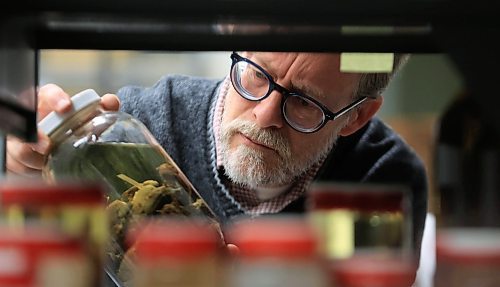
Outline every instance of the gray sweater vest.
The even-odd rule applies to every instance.
[[[176,75],[164,77],[152,87],[123,87],[118,93],[121,100],[121,109],[142,121],[149,129],[160,144],[179,166],[222,223],[235,216],[244,214],[242,208],[229,193],[222,183],[216,168],[215,143],[213,132],[213,115],[221,81]],[[411,188],[413,218],[414,246],[419,249],[427,207],[427,180],[424,167],[418,156],[401,138],[378,118],[374,118],[364,127],[352,135],[339,139],[336,147],[320,170],[317,180],[332,180],[340,182],[364,182],[405,184]],[[287,206],[283,212],[304,212],[304,196]]]

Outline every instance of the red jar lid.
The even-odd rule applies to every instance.
[[[414,283],[416,275],[416,265],[410,260],[404,260],[396,258],[387,258],[389,257],[380,258],[368,256],[357,256],[352,258],[338,261],[334,263],[330,266],[334,281],[341,287],[409,287]]]
[[[164,258],[191,259],[195,259],[216,253],[221,239],[216,228],[215,223],[209,221],[192,219],[169,219],[143,221],[140,223],[141,227],[131,229],[127,236],[128,245],[135,248],[137,259],[139,261],[152,261]]]
[[[436,245],[437,262],[466,265],[491,265],[500,266],[500,229],[496,228],[449,228],[438,230],[437,234]]]
[[[367,184],[361,184],[357,183],[353,184],[346,183],[324,182],[312,184],[309,192],[308,205],[308,210],[326,210],[339,208],[359,210],[368,212],[379,211],[395,212],[407,210],[409,202],[407,197],[408,192],[406,187],[399,185]]]
[[[77,238],[67,235],[55,229],[33,226],[28,226],[23,229],[18,228],[0,227],[0,247],[11,246],[19,246],[28,252],[41,253],[54,249],[67,250],[81,250],[83,242]]]
[[[18,182],[4,182],[0,183],[0,205],[3,206],[17,205],[30,207],[50,206],[54,206],[70,204],[105,204],[104,188],[100,183],[86,182],[64,182],[56,184],[50,184],[40,181],[29,181],[24,183]]]
[[[288,217],[264,217],[236,222],[228,231],[229,242],[235,244],[239,249],[240,256],[250,258],[270,257],[287,258],[293,258],[316,257],[317,245],[318,241],[315,233],[304,218]]]

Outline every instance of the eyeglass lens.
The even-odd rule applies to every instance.
[[[283,95],[286,97],[283,106],[283,111],[286,121],[293,127],[303,131],[314,129],[321,125],[324,119],[324,114],[321,108],[308,99],[296,94],[290,93],[292,94]],[[259,100],[266,96],[270,91],[271,82],[267,75],[257,67],[245,61],[238,61],[233,68],[233,80],[235,80],[238,92],[245,98],[249,100]]]
[[[316,104],[305,98],[291,94],[286,100],[284,104],[283,112],[285,116],[287,121],[293,126],[308,130],[317,128],[324,121],[324,116],[323,112]]]
[[[246,62],[241,61],[237,63],[235,68],[237,76],[236,78],[239,82],[239,86],[244,90],[245,96],[249,97],[250,100],[258,100],[266,96],[269,90],[270,83],[266,75],[256,67]]]

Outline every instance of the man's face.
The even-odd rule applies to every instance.
[[[298,176],[307,170],[329,152],[343,126],[347,123],[348,117],[344,116],[332,122],[328,122],[323,128],[314,133],[306,134],[296,131],[284,121],[281,111],[282,94],[274,90],[265,100],[254,102],[244,99],[230,86],[226,99],[221,127],[221,151],[223,164],[228,175],[233,181],[251,187],[275,187],[291,183]],[[277,53],[249,52],[241,54],[265,69],[278,84],[294,92],[300,92],[316,99],[334,112],[350,103],[359,79],[359,74],[347,74],[339,72],[339,54],[313,53]]]

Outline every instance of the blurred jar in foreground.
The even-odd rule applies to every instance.
[[[434,285],[436,287],[446,287],[450,286],[457,287],[493,287],[500,286],[500,229],[496,228],[444,228],[438,230],[436,245],[437,261]]]
[[[143,218],[150,216],[163,216],[168,215],[190,217],[216,218],[213,213],[169,155],[165,152],[142,123],[127,113],[116,111],[105,111],[100,108],[100,98],[93,90],[89,89],[71,97],[74,110],[64,114],[51,113],[38,123],[39,129],[49,136],[53,145],[43,170],[44,178],[52,182],[69,179],[101,181],[107,186],[108,209],[112,242],[108,254],[111,260],[111,273],[118,270],[126,250],[124,242],[128,227]]]
[[[84,242],[54,229],[43,227],[31,226],[21,230],[3,227],[0,228],[0,286],[5,287],[92,287],[99,286],[92,280],[94,271],[90,256]]]
[[[12,180],[0,182],[0,225],[11,234],[30,234],[38,236],[32,229],[42,232],[44,228],[51,231],[56,231],[65,236],[82,241],[84,253],[89,256],[92,266],[92,272],[89,276],[92,286],[98,286],[102,283],[105,245],[108,239],[108,228],[103,187],[99,184],[75,182],[68,182],[52,185],[37,180],[29,181]]]
[[[234,261],[228,262],[229,266],[226,270],[226,287],[297,287],[312,286],[319,287],[328,286],[326,272],[320,259],[317,255],[317,239],[306,219],[298,217],[276,217],[270,216],[252,219],[239,220],[229,227],[226,234],[230,242],[236,245],[239,249],[239,254],[235,257]]]
[[[357,254],[379,254],[383,257],[388,255],[411,259],[412,255],[412,241],[411,206],[407,194],[407,189],[402,186],[392,185],[355,184],[327,182],[312,184],[308,197],[308,211],[310,219],[320,239],[319,251],[325,259],[332,260],[349,258]]]
[[[170,218],[164,219],[149,220],[142,222],[138,228],[128,234],[128,241],[130,246],[127,258],[134,261],[129,270],[124,271],[134,275],[131,281],[133,287],[220,287],[220,264],[219,259],[222,251],[225,246],[221,246],[217,227],[207,221],[188,219],[177,219]]]
[[[433,175],[436,183],[437,227],[491,227],[500,228],[500,141],[499,134],[491,131],[496,130],[495,123],[486,117],[482,111],[482,104],[474,94],[465,90],[459,92],[446,108],[437,122]]]
[[[408,287],[412,286],[415,280],[417,267],[412,261],[397,257],[389,256],[385,257],[365,255],[357,255],[348,259],[341,260],[336,262],[330,266],[332,286],[339,287]]]

